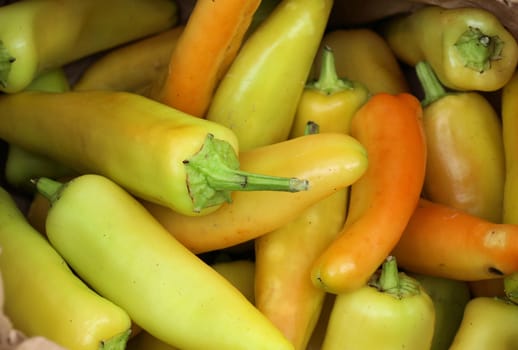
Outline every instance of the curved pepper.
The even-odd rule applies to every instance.
[[[420,60],[429,62],[441,82],[450,89],[463,90],[495,91],[503,87],[513,74],[518,61],[518,45],[514,37],[503,25],[495,15],[485,9],[474,7],[464,7],[447,9],[436,6],[425,6],[411,13],[394,18],[389,20],[382,32],[389,45],[398,59],[414,67]]]
[[[5,178],[8,184],[26,193],[34,194],[34,186],[29,182],[33,178],[43,176],[54,178],[74,174],[73,170],[49,158],[33,152],[29,152],[12,143],[8,148],[5,166]],[[57,68],[44,73],[33,80],[25,90],[30,91],[41,91],[58,93],[70,90],[70,88],[65,71],[61,68]]]
[[[106,175],[139,197],[165,205],[185,215],[203,215],[215,210],[225,201],[231,201],[230,192],[254,190],[294,191],[305,190],[308,184],[305,180],[283,178],[239,172],[238,147],[236,137],[228,128],[209,121],[191,116],[152,100],[132,93],[104,91],[63,92],[59,93],[23,92],[0,96],[0,138],[31,151],[43,154],[81,173],[91,172]]]
[[[150,96],[150,90],[166,73],[171,53],[174,48],[179,37],[185,28],[182,24],[150,36],[113,49],[91,63],[82,74],[72,88],[77,91],[94,90],[106,90],[134,92],[146,96]]]
[[[352,120],[351,133],[366,149],[369,159],[369,165],[364,175],[352,184],[347,217],[345,224],[338,236],[314,262],[311,277],[314,284],[329,292],[340,293],[362,287],[383,262],[398,241],[418,202],[424,180],[426,161],[426,145],[422,123],[422,110],[418,99],[409,94],[392,95],[384,93],[380,93],[373,96],[361,107]]]
[[[366,285],[356,290],[337,295],[330,316],[327,330],[321,350],[358,349],[383,349],[387,350],[406,349],[430,349],[434,332],[435,318],[434,302],[422,287],[418,281],[397,270],[396,260],[389,256],[382,266],[380,274],[374,274]]]
[[[323,37],[321,47],[329,47],[334,52],[337,72],[340,77],[346,76],[351,80],[363,84],[373,94],[382,92],[393,94],[397,94],[410,91],[406,78],[400,65],[388,44],[381,35],[372,29],[368,28],[356,28],[352,29],[337,29],[328,31]],[[321,64],[320,57],[317,57],[314,65],[317,73]]]
[[[276,327],[263,315],[228,281],[177,241],[127,192],[108,178],[98,175],[83,175],[64,184],[45,178],[38,179],[36,183],[39,192],[45,195],[52,203],[47,218],[46,227],[49,240],[79,276],[101,295],[121,306],[140,327],[165,343],[184,349],[271,349],[288,350],[293,348]]]
[[[252,34],[248,37],[227,72],[218,85],[206,115],[207,119],[229,127],[237,135],[240,147],[243,151],[281,141],[288,138],[299,99],[302,93],[326,26],[333,2],[332,0],[283,0]]]
[[[412,272],[465,281],[476,281],[485,279],[500,278],[518,270],[518,225],[493,223],[455,208],[421,199],[418,206],[412,215],[404,232],[392,253],[398,260],[400,266]]]
[[[95,1],[71,0],[63,1],[53,0],[47,1],[30,0],[16,2],[0,8],[0,90],[11,93],[21,91],[37,76],[45,70],[56,68],[89,55],[172,27],[178,20],[178,7],[176,2],[168,0],[141,0]]]
[[[463,210],[471,214],[496,223],[502,221],[502,214],[505,172],[505,158],[500,117],[486,98],[477,92],[453,92],[447,93],[435,76],[434,72],[427,62],[421,61],[416,66],[416,72],[425,94],[423,101],[423,121],[428,152],[426,174],[422,195],[430,200]]]
[[[264,173],[280,176],[286,174],[307,179],[310,184],[309,190],[296,193],[288,193],[261,191],[257,192],[234,192],[232,203],[225,203],[216,211],[202,217],[192,217],[179,214],[166,207],[148,202],[143,203],[151,213],[168,231],[193,252],[200,253],[232,246],[258,237],[282,226],[297,218],[303,211],[324,198],[348,186],[359,179],[367,171],[368,159],[364,147],[351,136],[337,133],[324,133],[320,134],[307,135],[240,153],[239,158],[242,170]]]
[[[28,336],[43,336],[69,349],[80,350],[124,350],[129,335],[131,324],[130,318],[124,310],[110,301],[98,295],[79,279],[43,236],[30,226],[12,198],[6,190],[0,187],[0,246],[2,250],[0,256],[0,268],[2,275],[5,300],[4,310],[16,329]]]
[[[465,309],[462,322],[451,346],[448,350],[468,350],[505,349],[516,349],[518,342],[518,333],[515,328],[518,323],[518,305],[512,303],[503,299],[484,297],[478,297],[470,300]]]

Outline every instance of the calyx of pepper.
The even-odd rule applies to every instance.
[[[306,191],[309,187],[308,181],[299,179],[273,176],[250,173],[239,170],[240,165],[238,157],[232,146],[226,141],[214,138],[213,134],[208,134],[200,151],[189,159],[183,161],[187,176],[187,186],[193,205],[194,212],[200,212],[202,209],[221,204],[225,202],[231,202],[231,191],[279,191],[291,192]]]
[[[504,291],[507,298],[508,299],[512,302],[516,304],[518,304],[518,272],[514,272],[516,273],[511,273],[511,274],[504,277]]]
[[[421,292],[420,285],[418,281],[402,272],[398,271],[397,263],[395,257],[389,255],[382,266],[381,271],[373,276],[369,282],[369,286],[373,287],[384,293],[388,294],[398,299],[419,295]]]
[[[455,46],[463,60],[465,66],[481,73],[491,68],[492,61],[501,59],[502,51],[505,43],[497,36],[490,36],[484,33],[478,28],[472,27],[470,26],[458,39],[455,44]]]
[[[14,63],[15,59],[15,58],[11,56],[7,49],[1,40],[0,41],[0,86],[5,88],[7,86],[7,82],[9,74],[11,70],[12,63]]]
[[[319,78],[306,84],[306,88],[309,89],[316,90],[324,94],[329,95],[346,90],[350,90],[354,88],[353,82],[345,78],[340,78],[337,73],[333,51],[329,46],[323,46],[322,59]]]

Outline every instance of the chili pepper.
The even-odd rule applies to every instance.
[[[495,91],[503,87],[511,77],[516,67],[518,60],[518,45],[512,34],[506,29],[496,16],[487,10],[477,7],[444,8],[437,6],[424,6],[411,13],[394,18],[388,21],[382,32],[389,45],[398,59],[412,66],[423,60],[429,62],[441,82],[449,88],[456,90],[466,90]]]
[[[429,349],[431,344],[434,331],[435,315],[433,301],[422,287],[418,281],[398,271],[396,260],[389,256],[382,266],[380,274],[374,274],[368,284],[353,291],[337,295],[332,309],[322,350],[345,349]]]
[[[478,297],[470,300],[466,306],[461,325],[449,350],[454,350],[511,349],[517,349],[518,339],[518,332],[516,332],[516,325],[518,322],[518,306],[503,299],[498,298]]]
[[[371,28],[354,28],[349,29],[337,29],[328,31],[324,36],[322,40],[321,46],[331,48],[335,55],[336,67],[339,76],[343,77],[347,77],[351,80],[363,84],[373,94],[382,92],[393,94],[397,94],[410,91],[407,80],[400,65],[388,44],[382,36]],[[315,70],[318,74],[320,65],[320,57],[317,57],[315,63]]]
[[[136,199],[114,182],[103,176],[90,174],[77,177],[64,184],[45,178],[38,179],[36,183],[39,192],[45,195],[52,203],[47,217],[46,226],[48,237],[51,243],[83,280],[95,290],[127,311],[133,321],[146,331],[167,344],[185,349],[292,349],[291,345],[271,322],[263,315],[227,280],[172,237],[146,210]]]
[[[172,28],[113,49],[91,63],[82,74],[72,88],[77,91],[92,90],[108,90],[133,92],[144,95],[149,95],[151,87],[166,74],[171,53],[184,29],[184,25],[178,25]]]
[[[223,77],[215,92],[205,118],[228,127],[236,133],[242,151],[282,141],[288,138],[299,100],[323,35],[332,6],[333,0],[316,1],[312,0],[283,0],[252,34],[246,40],[227,72]]]
[[[510,81],[505,85],[501,92],[501,107],[502,135],[504,147],[505,161],[505,180],[503,194],[503,223],[518,224],[518,138],[516,134],[518,131],[518,70],[512,77]]]
[[[476,281],[485,279],[500,278],[518,270],[518,225],[493,223],[455,208],[421,199],[399,241],[392,252],[398,260],[401,267],[413,272],[465,281]]]
[[[170,58],[169,68],[164,80],[157,99],[166,104],[194,116],[203,117],[212,99],[214,91],[220,80],[234,60],[243,42],[245,34],[261,1],[257,0],[239,1],[227,1],[197,0],[188,18],[183,32]]]
[[[85,91],[57,93],[23,92],[0,96],[0,137],[25,149],[43,154],[56,160],[80,173],[91,172],[106,175],[139,197],[165,205],[186,215],[203,215],[215,210],[224,202],[230,200],[230,191],[240,190],[264,190],[297,191],[306,189],[308,184],[305,180],[275,177],[239,172],[238,146],[236,138],[230,129],[212,122],[194,117],[144,97],[132,93],[103,91]]]
[[[334,56],[332,49],[328,47],[324,47],[322,51],[322,65],[320,75],[318,79],[307,83],[302,95],[301,95],[295,116],[292,125],[290,137],[295,137],[303,135],[306,125],[310,121],[315,123],[319,126],[320,132],[338,132],[349,133],[351,120],[356,112],[366,101],[370,95],[368,90],[362,84],[343,78],[339,78],[336,71]]]
[[[471,214],[496,223],[502,221],[502,212],[505,175],[505,159],[500,118],[490,103],[483,95],[476,92],[446,92],[428,62],[420,61],[415,68],[425,94],[423,101],[423,121],[428,152],[426,174],[423,189],[424,196],[429,200],[461,209]]]
[[[63,259],[41,235],[31,227],[9,193],[0,187],[0,245],[2,249],[0,256],[0,267],[2,274],[5,302],[3,306],[5,312],[12,322],[14,327],[28,336],[43,336],[71,350],[123,350],[129,335],[131,320],[125,311],[108,300],[99,296],[78,278],[69,268]]]
[[[435,322],[434,333],[430,350],[448,350],[459,327],[462,320],[465,306],[471,298],[470,289],[467,282],[420,274],[408,273],[409,276],[417,280],[433,301],[435,313]]]
[[[51,1],[26,0],[12,3],[0,9],[0,90],[11,93],[21,91],[38,75],[46,70],[59,67],[83,57],[172,27],[178,20],[178,7],[176,2],[167,0],[136,0],[87,1],[77,0],[59,1],[55,0]]]
[[[399,239],[418,202],[425,175],[426,157],[426,147],[422,125],[422,109],[417,98],[409,94],[392,95],[384,93],[378,93],[370,98],[358,111],[352,120],[351,133],[366,149],[369,159],[369,165],[364,175],[352,184],[347,218],[344,226],[336,238],[316,260],[313,265],[311,277],[314,284],[329,292],[340,293],[356,289],[364,285],[388,255]]]
[[[5,166],[5,179],[9,185],[28,194],[34,194],[34,188],[30,182],[33,177],[44,176],[54,178],[69,175],[74,173],[71,169],[57,162],[39,154],[27,151],[12,143],[8,148]],[[25,90],[30,91],[62,92],[68,91],[70,87],[65,73],[62,67],[43,73],[33,80]]]
[[[306,178],[311,185],[307,191],[291,194],[262,191],[253,193],[237,192],[233,193],[232,203],[225,203],[216,211],[201,217],[192,217],[180,214],[164,206],[144,201],[146,208],[172,235],[193,252],[201,253],[228,247],[251,240],[278,228],[293,220],[310,206],[356,181],[365,173],[368,165],[367,155],[363,146],[351,136],[337,133],[323,133],[308,135],[253,149],[239,154],[241,168],[245,171],[264,172],[279,176],[289,173],[294,176]]]

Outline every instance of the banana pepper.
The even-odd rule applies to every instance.
[[[0,245],[2,249],[0,256],[0,269],[2,274],[5,303],[3,307],[14,327],[28,336],[43,336],[69,349],[78,350],[124,350],[130,332],[131,322],[129,315],[121,308],[112,302],[98,295],[76,276],[63,259],[42,235],[30,226],[13,199],[5,189],[0,188]]]
[[[302,93],[326,26],[333,2],[332,0],[282,0],[272,12],[248,38],[220,83],[216,90],[206,116],[207,119],[229,127],[236,133],[240,146],[243,151],[281,141],[288,138],[299,99]]]
[[[464,7],[447,9],[436,6],[425,6],[411,13],[399,16],[389,20],[381,31],[398,59],[414,67],[420,61],[428,61],[436,73],[440,81],[449,88],[459,90],[495,91],[503,87],[513,74],[518,61],[518,45],[514,37],[503,25],[496,16],[487,10],[475,7]]]
[[[518,334],[516,326],[518,323],[518,305],[515,304],[505,299],[493,297],[477,297],[470,300],[466,306],[462,321],[451,346],[448,350],[468,350],[505,349],[509,350],[518,349]]]
[[[417,75],[425,94],[423,101],[423,123],[428,153],[425,180],[423,190],[424,196],[430,200],[463,210],[471,214],[496,223],[501,222],[505,176],[505,158],[500,117],[486,98],[481,94],[474,91],[468,92],[451,92],[447,93],[435,75],[433,70],[428,62],[422,61],[416,65]]]
[[[203,215],[215,210],[224,202],[231,200],[231,190],[269,190],[292,191],[307,190],[308,184],[306,180],[246,173],[239,170],[238,143],[233,131],[221,125],[189,115],[137,94],[123,92],[101,91],[72,91],[63,93],[23,92],[0,96],[0,138],[33,152],[52,158],[80,173],[93,172],[108,176],[137,196],[165,205],[186,215]]]
[[[51,243],[78,275],[100,294],[122,307],[141,328],[167,344],[183,349],[249,349],[266,349],[291,350],[292,346],[276,327],[249,302],[243,294],[222,276],[171,236],[146,210],[136,199],[114,182],[103,176],[90,174],[77,177],[65,184],[42,177],[35,182],[38,190],[52,202],[46,221],[47,235]]]
[[[178,20],[178,10],[176,2],[168,0],[111,0],[107,1],[59,0],[25,0],[12,3],[0,8],[0,91],[11,93],[21,91],[37,76],[46,70],[58,67],[89,55],[172,27]]]
[[[330,316],[327,330],[321,350],[356,349],[382,349],[386,350],[407,349],[429,349],[431,345],[435,323],[435,312],[432,300],[417,280],[410,277],[402,272],[398,272],[396,260],[390,255],[382,265],[381,272],[373,275],[368,284],[356,290],[337,295]]]

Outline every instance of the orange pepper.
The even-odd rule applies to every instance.
[[[351,135],[366,147],[369,160],[369,168],[359,180],[352,184],[348,215],[344,226],[338,236],[314,262],[311,277],[314,284],[329,292],[340,293],[354,290],[365,285],[373,274],[384,261],[399,239],[418,202],[424,179],[426,163],[426,146],[422,122],[422,109],[419,101],[415,96],[405,93],[394,95],[386,93],[379,93],[372,96],[358,111],[352,120]]]

